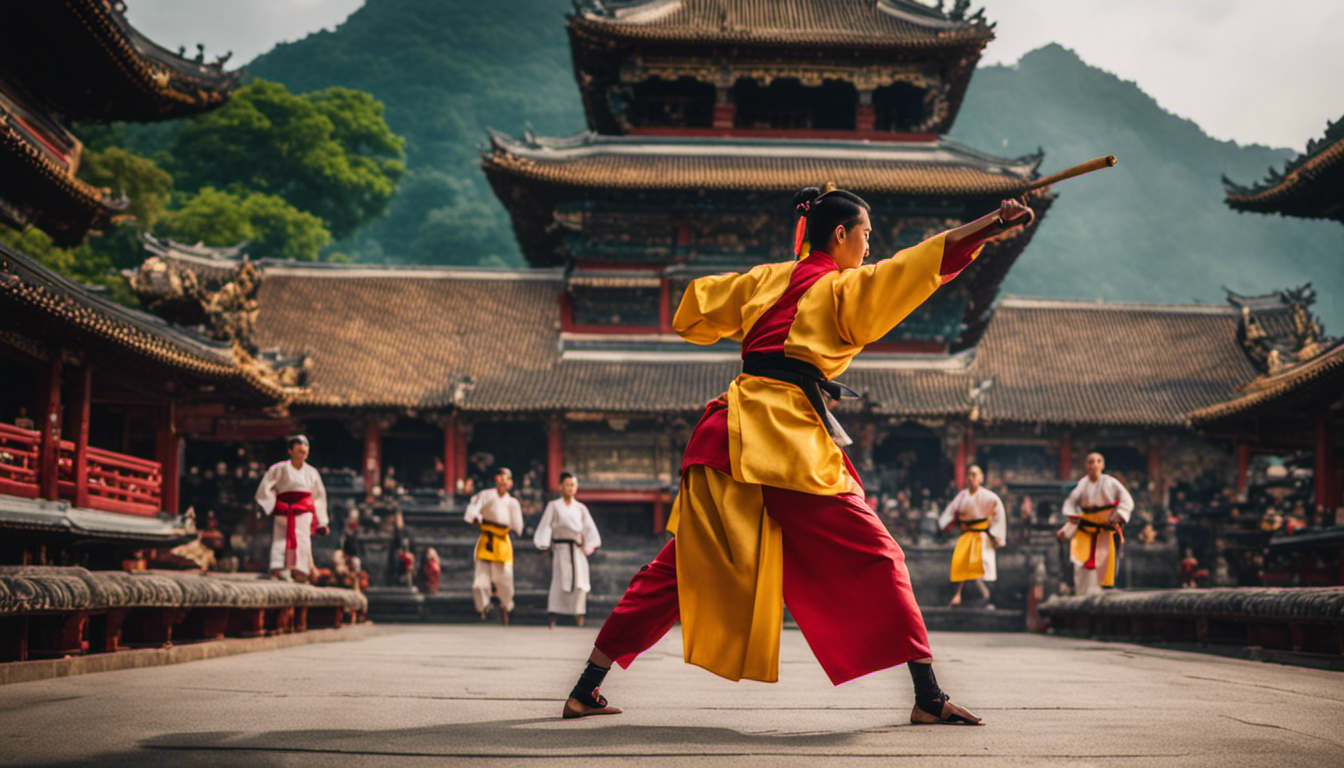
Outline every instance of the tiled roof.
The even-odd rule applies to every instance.
[[[1309,218],[1329,218],[1344,222],[1344,117],[1328,126],[1325,136],[1309,143],[1307,152],[1290,162],[1282,173],[1274,172],[1270,179],[1250,187],[1244,187],[1222,178],[1227,192],[1226,202],[1232,209],[1248,212],[1272,213]]]
[[[1257,374],[1236,339],[1239,315],[1229,307],[1185,305],[1129,304],[1007,298],[999,304],[980,345],[970,373],[980,385],[989,382],[976,406],[981,421],[1184,426],[1189,412],[1226,400]]]
[[[991,27],[983,21],[953,21],[936,9],[911,0],[652,0],[640,3],[626,3],[599,0],[579,4],[580,12],[571,18],[570,27],[598,38],[634,41],[673,41],[695,43],[844,45],[858,47],[897,47],[927,49],[983,45],[994,37]]]
[[[312,364],[308,379],[312,389],[299,403],[332,406],[448,407],[461,397],[460,379],[468,375],[480,380],[497,379],[509,372],[546,371],[555,365],[560,321],[557,296],[562,287],[560,271],[471,270],[434,268],[414,269],[264,265],[253,341],[262,350],[276,346],[285,354],[308,353]]]
[[[860,193],[971,195],[1012,195],[1021,192],[1031,180],[1041,159],[1036,156],[1008,160],[984,154],[947,140],[928,142],[823,142],[733,138],[696,141],[656,137],[611,137],[585,133],[561,139],[538,138],[526,143],[492,131],[491,149],[483,158],[483,167],[502,201],[513,199],[508,189],[516,183],[529,182],[565,188],[762,191],[788,193],[829,180]]]
[[[262,368],[237,348],[203,339],[149,314],[126,308],[56,275],[29,258],[0,243],[0,317],[6,330],[15,329],[26,337],[45,337],[68,347],[84,344],[101,349],[128,365],[141,366],[147,364],[215,384],[223,384],[252,400],[273,404],[286,400],[286,393],[267,376]],[[160,374],[146,371],[142,374],[148,379]]]
[[[1288,403],[1322,394],[1339,398],[1344,391],[1344,340],[1335,342],[1333,347],[1306,362],[1274,375],[1263,376],[1248,383],[1231,399],[1194,410],[1188,416],[1195,425],[1205,425],[1222,420],[1285,407]]]
[[[161,48],[131,27],[124,17],[124,4],[103,0],[52,0],[38,3],[6,3],[4,24],[0,26],[0,72],[21,82],[67,119],[105,121],[156,121],[195,114],[224,104],[242,80],[242,71],[227,72],[218,64],[194,61]]]
[[[10,220],[19,226],[34,225],[48,233],[59,246],[74,246],[83,241],[90,230],[106,228],[125,207],[125,202],[113,201],[107,191],[96,188],[76,178],[45,155],[12,124],[9,113],[0,107],[0,207],[0,220]]]

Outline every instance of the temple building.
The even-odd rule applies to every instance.
[[[285,388],[272,374],[239,349],[175,328],[154,315],[126,308],[57,275],[26,256],[0,244],[0,386],[7,395],[0,410],[0,564],[77,564],[116,568],[129,550],[178,543],[194,536],[179,517],[181,410],[202,404],[221,411],[227,406],[254,413],[284,405]],[[64,0],[60,2],[11,4],[0,27],[0,221],[15,227],[38,226],[60,245],[73,245],[112,223],[126,208],[120,192],[94,188],[76,177],[83,146],[69,128],[70,121],[155,121],[197,113],[224,104],[239,82],[240,73],[170,53],[143,37],[126,22],[121,4],[98,0]]]

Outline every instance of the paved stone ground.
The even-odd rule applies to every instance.
[[[1323,766],[1344,764],[1344,674],[1127,645],[1021,634],[937,633],[932,637],[942,686],[988,720],[984,728],[908,726],[912,693],[904,669],[882,672],[836,688],[829,684],[797,631],[784,632],[780,684],[729,683],[681,662],[677,630],[627,671],[613,671],[604,690],[627,714],[562,722],[558,711],[595,635],[592,629],[463,625],[390,625],[365,638],[161,667],[94,674],[0,687],[0,764],[8,766],[320,766],[541,765],[574,766],[776,766],[781,765],[1002,766]]]

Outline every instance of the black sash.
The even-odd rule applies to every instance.
[[[571,575],[569,587],[563,587],[561,591],[568,592],[573,592],[576,586],[578,554],[578,541],[571,539],[565,539],[557,538],[552,540],[552,546],[559,544],[568,544],[571,555]]]
[[[823,392],[832,399],[839,400],[847,394],[851,398],[857,398],[859,394],[844,385],[827,379],[818,368],[804,361],[788,357],[781,353],[751,353],[743,358],[743,373],[778,380],[795,385],[803,392],[829,434],[834,435],[830,420],[827,416],[829,410],[822,396]]]

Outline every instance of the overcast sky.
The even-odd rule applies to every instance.
[[[1215,138],[1303,150],[1308,139],[1323,135],[1327,122],[1344,116],[1344,54],[1337,40],[1344,25],[1344,3],[1337,0],[982,0],[988,17],[997,23],[998,39],[988,46],[981,64],[1010,64],[1028,51],[1054,41],[1076,51],[1087,62],[1136,83],[1170,112],[1192,119]],[[301,38],[311,32],[339,25],[364,0],[127,0],[129,20],[142,32],[168,49],[204,43],[209,57],[233,50],[230,66],[241,65],[280,42]],[[506,13],[511,0],[482,4],[475,0],[438,0],[445,3],[467,2]],[[562,8],[570,8],[569,0],[555,0]]]

